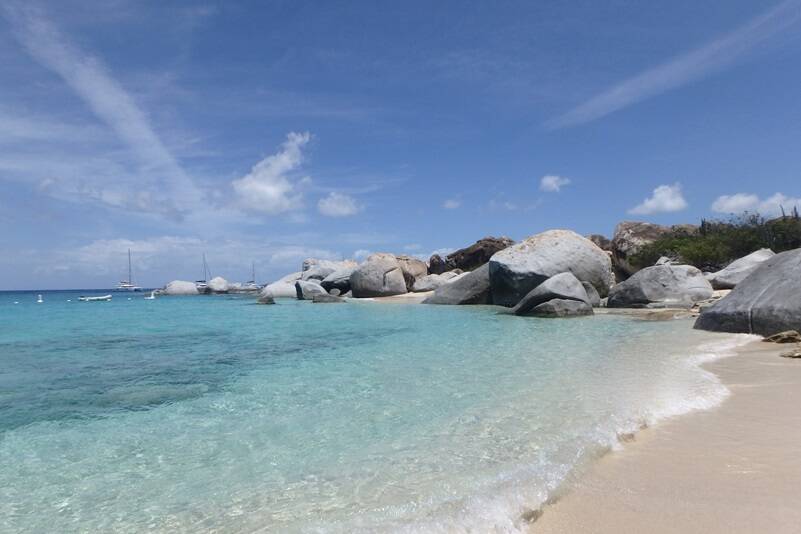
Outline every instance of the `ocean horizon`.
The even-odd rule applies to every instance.
[[[525,517],[594,459],[619,446],[620,437],[667,417],[719,404],[729,391],[700,364],[723,355],[747,338],[689,330],[686,320],[656,322],[609,314],[563,320],[511,316],[492,306],[424,306],[363,301],[332,307],[289,299],[264,307],[245,296],[162,297],[149,301],[141,294],[115,293],[111,302],[77,302],[78,291],[43,292],[43,303],[36,304],[37,292],[0,292],[0,464],[0,530],[19,532],[118,531],[314,532],[526,530]]]

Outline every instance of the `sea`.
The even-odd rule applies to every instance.
[[[613,314],[562,320],[516,317],[492,306],[436,306],[365,301],[332,304],[280,299],[276,305],[259,305],[245,296],[160,297],[145,301],[145,293],[114,293],[111,302],[80,302],[77,297],[106,291],[0,292],[0,532],[231,532],[523,532],[541,504],[577,479],[594,459],[621,446],[621,437],[669,417],[718,405],[729,392],[702,364],[727,355],[751,337],[695,332],[687,320],[649,321]]]

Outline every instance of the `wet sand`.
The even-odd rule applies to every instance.
[[[737,355],[705,365],[731,390],[731,395],[720,407],[679,417],[640,432],[620,451],[608,454],[592,465],[555,503],[545,507],[541,516],[530,527],[532,533],[801,533],[801,359],[782,358],[778,355],[795,347],[790,344],[779,345],[756,341],[740,348]]]

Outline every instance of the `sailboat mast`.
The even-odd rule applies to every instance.
[[[131,255],[131,251],[129,247],[128,252],[128,282],[132,284],[133,283],[132,278],[132,272]]]
[[[252,280],[255,284],[255,262],[252,262],[252,271],[251,282]]]

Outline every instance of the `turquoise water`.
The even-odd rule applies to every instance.
[[[617,435],[663,417],[717,404],[728,393],[713,375],[699,368],[699,362],[724,354],[740,338],[692,331],[685,321],[647,322],[612,315],[556,321],[500,315],[491,307],[425,306],[371,302],[325,305],[286,300],[274,306],[258,306],[247,298],[198,297],[143,299],[141,295],[115,294],[112,303],[77,303],[78,293],[51,292],[37,305],[35,293],[0,293],[0,531],[7,532],[194,532],[515,531],[526,527],[520,515],[543,502],[575,469],[617,443]]]

